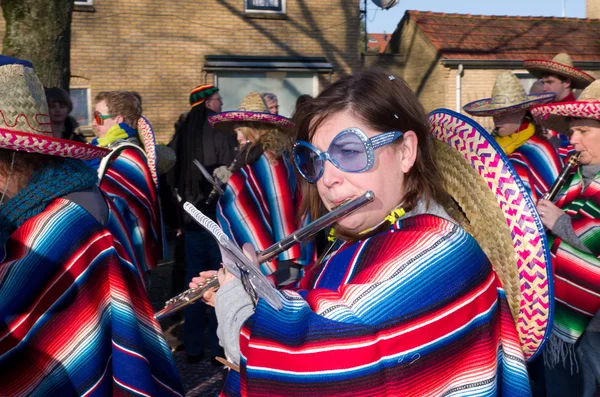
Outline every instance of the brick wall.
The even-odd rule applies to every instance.
[[[438,53],[412,20],[405,20],[402,27],[399,27],[393,35],[384,54],[369,55],[365,56],[365,66],[377,65],[385,68],[395,75],[403,78],[417,95],[427,112],[445,105],[446,83],[450,70],[440,65]]]
[[[144,113],[154,126],[159,141],[167,142],[172,134],[173,124],[181,112],[189,110],[188,94],[197,84],[213,82],[212,75],[203,71],[204,55],[314,56],[326,57],[333,65],[333,73],[319,78],[322,85],[331,78],[350,73],[360,65],[359,34],[359,0],[287,0],[287,13],[284,19],[251,17],[244,13],[244,0],[167,0],[94,0],[94,12],[76,11],[73,16],[71,62],[72,81],[75,87],[91,87],[93,97],[98,91],[122,89],[139,91],[143,97]],[[4,21],[0,18],[0,35],[4,30]]]
[[[586,0],[586,18],[595,19],[600,19],[600,0]]]

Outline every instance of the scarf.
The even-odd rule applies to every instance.
[[[35,172],[28,184],[13,197],[0,207],[0,246],[4,245],[12,233],[27,220],[39,214],[55,199],[80,190],[93,187],[97,182],[97,175],[95,170],[85,166],[78,160],[67,159],[50,167],[45,167]]]
[[[123,140],[128,138],[137,136],[137,131],[125,123],[120,123],[114,125],[110,128],[105,136],[101,138],[95,138],[92,142],[93,145],[103,147],[107,147],[111,144],[119,140]]]
[[[495,137],[496,142],[500,145],[504,152],[508,155],[514,152],[518,148],[524,144],[529,139],[535,134],[535,127],[533,123],[526,122],[523,123],[518,131],[508,136],[501,137],[499,136]]]

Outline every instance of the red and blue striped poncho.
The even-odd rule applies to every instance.
[[[182,396],[181,383],[170,352],[147,296],[138,267],[127,253],[133,250],[114,237],[119,234],[124,235],[118,215],[111,205],[107,227],[103,226],[82,207],[66,199],[56,199],[39,214],[27,220],[11,236],[4,247],[0,247],[0,396]]]
[[[589,250],[591,254],[586,253],[577,249],[550,233],[548,235],[552,258],[555,284],[555,295],[556,299],[553,332],[564,341],[570,343],[575,343],[583,333],[591,319],[600,308],[600,174],[596,175],[590,185],[583,191],[582,175],[578,169],[556,199],[556,204],[570,216],[574,231],[581,241]]]
[[[528,396],[530,391],[524,356],[519,344],[516,328],[501,285],[487,258],[475,240],[456,224],[432,215],[418,215],[397,221],[388,231],[358,242],[346,243],[320,263],[307,269],[297,291],[284,291],[284,308],[278,312],[259,299],[255,313],[245,322],[240,335],[241,373],[231,371],[221,396],[432,396],[437,395]]]
[[[297,216],[300,200],[300,192],[296,185],[294,170],[285,156],[274,160],[263,153],[257,161],[243,167],[230,177],[224,195],[220,198],[217,208],[217,219],[224,232],[240,246],[249,242],[258,250],[263,250],[285,237],[291,234],[310,221],[307,217],[302,223],[298,221]],[[314,243],[310,242],[303,244],[297,244],[287,251],[283,252],[274,260],[261,264],[261,270],[266,276],[278,270],[278,261],[291,261],[303,266],[314,262],[315,258]]]
[[[533,200],[535,201],[548,191],[558,176],[563,166],[563,162],[558,152],[550,142],[544,139],[534,135],[512,153],[508,155],[509,160],[525,185],[526,190],[531,194]]]
[[[161,213],[158,200],[157,189],[142,151],[131,148],[126,148],[118,156],[108,167],[104,176],[101,181],[100,188],[111,197],[125,220],[130,239],[133,243],[137,260],[145,271],[151,270],[157,266],[158,261],[164,257],[163,228]]]

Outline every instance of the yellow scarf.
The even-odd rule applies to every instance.
[[[98,146],[102,147],[106,147],[110,144],[118,140],[123,139],[127,139],[129,136],[125,130],[121,128],[119,124],[114,124],[108,131],[106,135],[102,138],[97,138]]]
[[[522,145],[530,138],[534,135],[535,131],[535,127],[533,123],[529,123],[527,127],[520,131],[514,133],[508,136],[501,137],[499,136],[495,137],[496,142],[499,144],[505,153],[505,154],[509,155]]]

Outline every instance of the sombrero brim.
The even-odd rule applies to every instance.
[[[543,225],[532,201],[518,175],[501,149],[483,127],[464,115],[445,109],[439,109],[432,112],[429,116],[433,136],[437,139],[437,154],[446,188],[460,207],[469,222],[469,229],[489,258],[502,282],[518,331],[522,349],[527,360],[535,357],[550,334],[553,302],[552,272],[549,251]]]
[[[228,112],[223,112],[209,117],[209,122],[213,127],[225,132],[233,132],[233,125],[240,122],[253,123],[270,124],[284,130],[291,130],[294,126],[293,122],[289,119],[283,116],[269,113],[240,111],[230,111]]]
[[[35,133],[23,132],[0,128],[0,148],[18,151],[22,151],[83,160],[87,160],[104,157],[111,151],[108,149],[87,144]]]
[[[568,134],[569,128],[568,118],[586,118],[600,120],[600,101],[577,101],[573,102],[568,102],[556,103],[534,107],[531,112],[537,123],[545,127],[562,134]]]
[[[534,106],[546,103],[554,99],[557,94],[551,93],[542,93],[538,94],[533,94],[527,95],[527,100],[521,103],[508,105],[504,104],[492,103],[492,98],[487,98],[471,102],[462,107],[464,111],[474,116],[479,116],[483,117],[488,116],[493,116],[512,113],[524,110],[528,110]]]
[[[557,74],[568,78],[571,80],[573,88],[582,89],[586,87],[596,79],[592,76],[576,68],[549,60],[532,59],[530,60],[525,60],[523,63],[524,68],[537,78],[541,78],[545,74]]]
[[[137,128],[138,134],[144,146],[144,150],[146,154],[147,161],[153,180],[156,186],[158,186],[158,174],[157,156],[155,136],[153,129],[150,123],[146,118],[142,116],[138,119]]]

